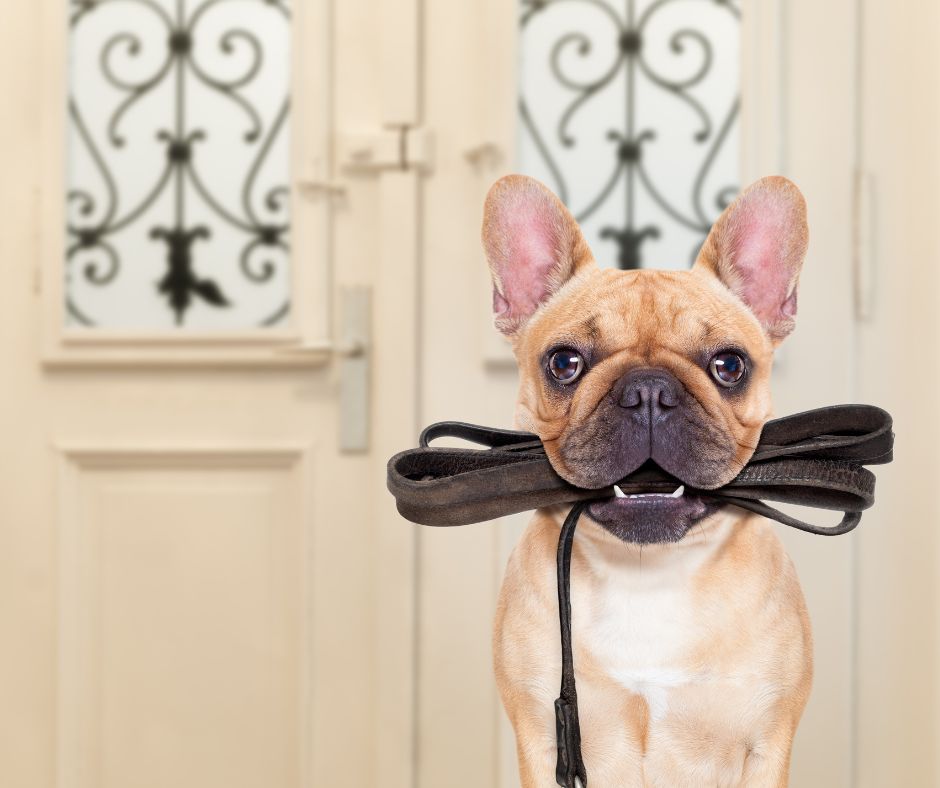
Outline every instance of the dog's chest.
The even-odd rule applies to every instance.
[[[660,718],[667,709],[671,691],[688,683],[694,678],[685,663],[691,646],[689,634],[693,629],[692,613],[687,594],[677,589],[659,590],[608,596],[600,600],[589,630],[585,633],[597,663],[607,675],[626,689],[643,697],[647,702],[652,720]]]
[[[577,637],[590,652],[597,666],[616,683],[646,700],[652,721],[659,719],[668,711],[670,699],[676,689],[708,678],[700,667],[692,665],[692,655],[700,640],[703,623],[700,619],[691,577],[700,561],[700,556],[677,565],[673,561],[664,566],[632,567],[620,570],[607,568],[593,585],[584,612],[586,625]]]

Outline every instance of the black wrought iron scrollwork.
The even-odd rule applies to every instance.
[[[70,0],[70,27],[74,39],[92,19],[101,23],[111,10],[122,6],[121,28],[106,35],[97,52],[97,74],[118,98],[106,119],[92,115],[95,109],[82,106],[74,90],[67,103],[73,137],[93,166],[97,189],[73,183],[67,197],[69,207],[67,259],[70,277],[81,276],[87,284],[101,288],[113,283],[133,261],[122,259],[115,236],[141,223],[147,238],[164,249],[165,274],[153,284],[180,326],[196,301],[219,310],[235,304],[220,282],[219,266],[228,265],[249,283],[260,286],[272,281],[289,258],[289,185],[264,185],[259,177],[269,160],[273,146],[285,136],[290,104],[287,84],[278,109],[267,118],[245,93],[261,74],[266,54],[263,40],[248,22],[246,8],[280,17],[289,27],[291,16],[289,0],[111,0]],[[193,91],[202,89],[223,98],[235,113],[218,120],[219,125],[244,124],[245,166],[236,208],[230,194],[220,195],[211,175],[202,171],[200,149],[212,142],[214,129],[192,124]],[[128,128],[138,107],[159,90],[169,97],[170,112],[154,119],[153,144],[162,162],[151,182],[131,199],[121,192],[109,151],[119,151],[128,145]],[[242,252],[230,261],[212,253],[209,242],[222,228],[239,234]],[[203,57],[210,46],[234,65],[239,73],[219,77]],[[74,321],[92,327],[100,322],[68,292],[66,308]],[[125,28],[129,12],[143,16],[159,33],[145,37]],[[282,319],[289,310],[288,296],[258,323],[268,326]],[[215,17],[212,37],[200,33],[204,20]],[[141,73],[144,52],[155,62],[150,73]],[[228,4],[231,19],[219,20]]]
[[[534,21],[567,7],[573,24],[584,21],[587,10],[598,18],[605,41],[580,29],[564,31],[550,47],[544,67],[559,90],[568,98],[552,129],[536,121],[536,100],[522,84],[519,101],[519,119],[554,187],[581,223],[593,217],[618,189],[623,189],[625,210],[621,225],[599,227],[599,237],[616,243],[618,266],[629,270],[643,266],[643,246],[648,240],[660,238],[669,228],[658,223],[638,221],[636,206],[641,192],[666,218],[695,235],[693,258],[715,219],[738,190],[732,183],[707,189],[705,185],[739,115],[739,100],[737,94],[729,106],[709,107],[694,93],[712,70],[716,49],[706,30],[682,24],[667,33],[668,49],[673,56],[698,56],[697,66],[678,78],[665,73],[662,65],[653,64],[649,44],[651,28],[667,6],[679,3],[701,3],[739,22],[741,12],[733,0],[557,0],[521,0],[521,44],[523,52]],[[653,89],[663,100],[680,102],[687,110],[690,141],[702,149],[698,168],[689,175],[688,201],[668,199],[649,168],[647,150],[659,140],[654,120],[637,99],[641,79],[648,96]],[[625,91],[616,98],[625,101],[623,116],[612,119],[605,138],[610,147],[610,169],[600,174],[590,195],[575,202],[572,183],[584,173],[567,171],[554,149],[573,149],[580,143],[573,124],[586,105],[616,89]],[[576,78],[564,64],[573,58],[594,72],[593,76]]]

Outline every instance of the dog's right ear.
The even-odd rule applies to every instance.
[[[512,336],[523,326],[537,309],[577,272],[594,263],[594,259],[575,220],[561,201],[546,187],[535,179],[520,175],[509,175],[496,182],[491,188],[485,201],[482,238],[493,281],[493,308],[495,325],[502,333]]]

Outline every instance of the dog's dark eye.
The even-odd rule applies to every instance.
[[[561,349],[552,353],[549,362],[549,369],[554,378],[562,384],[570,384],[580,377],[585,367],[583,357],[576,351],[569,349]]]
[[[740,382],[745,373],[745,361],[739,354],[731,352],[723,352],[715,355],[711,361],[709,367],[712,377],[721,385],[725,387],[731,387]]]

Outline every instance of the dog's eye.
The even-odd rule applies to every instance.
[[[576,351],[569,349],[561,349],[552,353],[549,362],[549,369],[553,377],[562,384],[570,384],[580,377],[585,367],[583,357]]]
[[[739,354],[731,352],[723,352],[715,355],[711,361],[709,367],[712,377],[721,385],[725,387],[731,387],[740,382],[745,373],[745,361]]]

